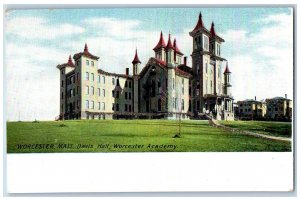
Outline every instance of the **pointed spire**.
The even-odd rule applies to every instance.
[[[174,48],[171,41],[171,34],[169,34],[168,42],[166,48],[167,49],[174,49]]]
[[[179,49],[176,42],[176,38],[174,38],[173,45],[175,52],[179,54],[183,55]]]
[[[202,16],[201,11],[199,15],[198,21],[194,29],[192,30],[195,31],[201,28],[205,28],[202,18]]]
[[[212,22],[210,32],[212,37],[215,37],[216,35],[216,33],[214,27],[214,22]]]
[[[73,67],[75,66],[72,60],[71,55],[69,55],[69,59],[68,60],[67,65]]]
[[[87,43],[85,43],[84,52],[88,52],[88,48]]]
[[[159,42],[157,44],[154,48],[153,50],[157,50],[161,48],[165,48],[166,47],[165,42],[164,40],[162,31],[161,30]]]
[[[135,56],[133,60],[132,63],[133,64],[141,63],[141,62],[138,57],[137,49],[136,47]]]
[[[228,62],[226,63],[226,67],[224,73],[224,74],[227,73],[231,73],[228,66]]]

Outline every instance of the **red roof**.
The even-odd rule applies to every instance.
[[[141,63],[141,62],[138,57],[137,50],[136,48],[135,56],[132,62],[132,64],[134,64]]]
[[[226,67],[224,73],[231,73],[228,67],[228,63],[227,62]]]
[[[159,64],[164,67],[166,67],[166,62],[162,60],[155,58],[154,58],[158,64]]]
[[[173,44],[176,54],[177,53],[181,55],[183,55],[183,52],[182,54],[178,47],[176,42],[176,38],[175,37]]]
[[[195,31],[201,28],[205,28],[202,18],[202,16],[201,11],[199,15],[198,21],[194,29],[192,30]]]
[[[168,42],[166,48],[167,49],[174,49],[173,45],[172,44],[170,34],[169,35]]]
[[[165,48],[166,47],[163,36],[162,32],[161,32],[159,41],[156,46],[155,46],[153,50],[157,50],[161,48]]]
[[[214,22],[212,22],[210,32],[212,37],[215,37],[216,35],[216,33],[214,27]]]
[[[65,67],[75,67],[75,66],[71,58],[71,55],[69,55],[69,57],[68,62],[63,64],[57,65],[57,69],[58,67],[59,69]]]
[[[81,52],[74,55],[73,58],[76,60],[82,56],[82,55],[92,59],[98,60],[100,58],[98,57],[93,55],[88,51],[88,47],[86,43],[84,49],[84,52]]]
[[[75,67],[75,65],[72,60],[71,55],[69,55],[68,63],[67,64],[72,67]]]

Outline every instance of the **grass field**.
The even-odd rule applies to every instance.
[[[49,122],[7,122],[7,149],[8,153],[33,153],[56,152],[186,152],[237,152],[260,151],[291,151],[291,143],[275,141],[229,132],[209,126],[208,121],[182,121],[182,138],[173,138],[174,134],[178,132],[178,121],[160,120],[84,120],[76,121],[69,121],[57,122],[53,121]],[[123,146],[116,147],[118,144]]]
[[[228,127],[235,128],[242,130],[245,130],[263,134],[275,136],[284,137],[291,137],[292,131],[292,129],[291,122],[277,122],[257,121],[218,121],[219,123],[224,125]]]

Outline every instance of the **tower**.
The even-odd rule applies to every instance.
[[[165,47],[166,51],[166,60],[167,66],[172,68],[173,66],[174,68],[174,55],[175,53],[174,48],[171,41],[171,37],[169,33],[169,35],[168,42],[166,48]]]
[[[210,34],[204,25],[201,12],[200,12],[197,23],[194,29],[189,33],[193,40],[192,63],[192,69],[193,73],[192,88],[193,89],[192,94],[192,110],[196,113],[200,112],[202,114],[204,107],[203,95],[207,93],[207,71],[210,59],[209,48],[209,34]]]
[[[231,81],[231,73],[228,67],[228,63],[227,61],[226,67],[224,73],[224,94],[230,96],[231,96],[231,86],[232,88]]]
[[[163,33],[161,31],[160,36],[160,38],[158,43],[157,44],[153,49],[155,53],[155,58],[159,60],[166,61],[165,54],[165,49],[166,47],[165,42],[163,37]]]
[[[138,75],[139,73],[139,67],[141,63],[138,57],[137,50],[138,49],[136,49],[134,58],[132,62],[133,66],[133,75]]]
[[[139,75],[139,66],[141,63],[141,62],[138,57],[137,48],[135,54],[133,61],[132,60],[133,68],[133,112],[137,113],[138,111],[139,113]]]
[[[174,61],[175,65],[179,65],[181,64],[181,60],[183,55],[179,49],[177,45],[176,39],[175,37],[173,42],[174,52]]]

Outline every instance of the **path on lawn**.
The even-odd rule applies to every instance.
[[[208,117],[210,125],[215,127],[220,128],[227,131],[236,132],[243,134],[252,136],[257,137],[265,138],[267,139],[280,141],[291,142],[291,138],[281,137],[272,136],[263,134],[257,133],[252,132],[238,129],[229,127],[219,124],[220,123],[216,120],[212,119]]]

